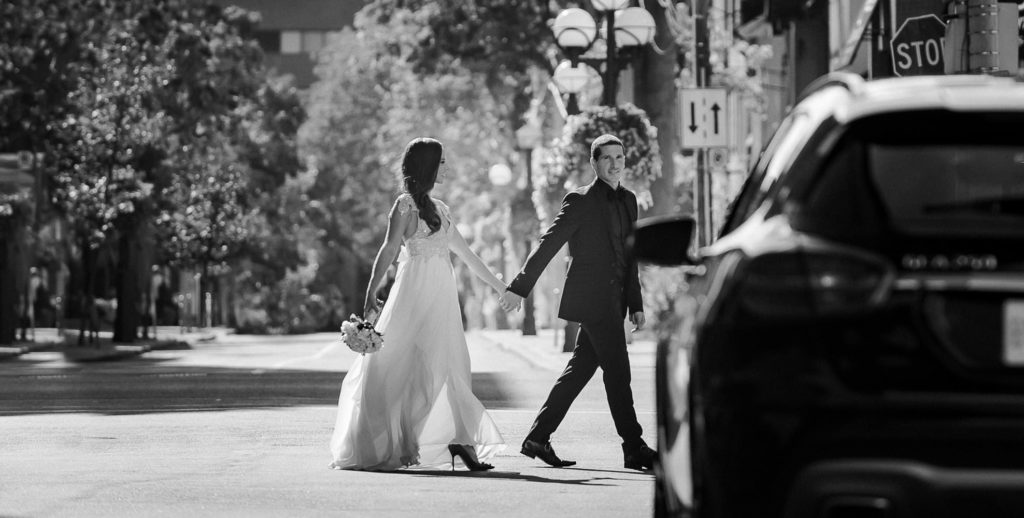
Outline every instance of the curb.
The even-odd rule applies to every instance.
[[[29,349],[26,347],[9,347],[5,346],[0,348],[0,359],[14,358],[21,355],[26,353]]]
[[[183,350],[192,349],[195,344],[216,342],[225,336],[233,333],[231,329],[211,328],[202,332],[180,333],[161,333],[165,338],[146,340],[136,344],[110,344],[110,331],[101,334],[99,343],[78,345],[75,338],[69,344],[70,334],[62,337],[55,334],[55,330],[49,328],[42,339],[17,345],[0,347],[0,360],[14,360],[26,354],[39,351],[53,351],[62,353],[67,360],[77,362],[85,362],[122,359],[142,355],[153,350]]]
[[[131,357],[138,356],[149,350],[149,346],[125,345],[105,345],[97,347],[95,346],[86,345],[82,346],[61,347],[59,349],[67,360],[77,362],[83,362],[109,360],[120,359]]]

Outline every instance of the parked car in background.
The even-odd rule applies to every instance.
[[[822,77],[791,111],[770,140],[730,210],[719,239],[690,257],[693,220],[673,216],[639,223],[635,237],[635,253],[640,260],[663,265],[687,265],[687,291],[676,302],[678,324],[660,341],[657,360],[658,466],[656,470],[656,515],[664,516],[731,517],[1024,517],[1024,85],[1008,77],[952,76],[864,80],[857,76],[839,74]]]

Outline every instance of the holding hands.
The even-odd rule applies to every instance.
[[[510,291],[507,290],[499,296],[499,303],[504,311],[511,312],[521,308],[523,297],[520,296]]]

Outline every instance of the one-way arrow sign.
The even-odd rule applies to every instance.
[[[680,94],[680,103],[682,114],[681,146],[685,149],[712,147],[722,147],[727,145],[726,128],[726,89],[681,89]]]

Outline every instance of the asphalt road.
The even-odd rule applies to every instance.
[[[0,516],[548,516],[650,516],[653,487],[651,474],[622,469],[621,452],[598,376],[588,385],[552,441],[561,456],[580,461],[577,467],[556,470],[518,454],[518,447],[560,367],[543,368],[481,335],[470,333],[474,391],[493,415],[509,447],[493,461],[495,471],[472,474],[457,464],[456,471],[413,471],[374,473],[329,470],[327,445],[333,426],[338,387],[355,354],[332,343],[333,335],[286,337],[227,336],[217,342],[196,344],[189,350],[153,351],[139,357],[111,362],[77,364],[65,361],[58,352],[35,352],[0,364]],[[653,443],[653,368],[643,360],[634,362],[634,394],[647,441]]]

